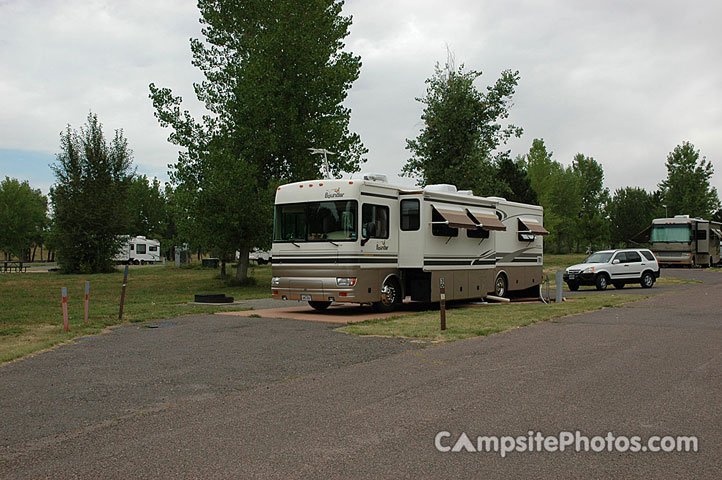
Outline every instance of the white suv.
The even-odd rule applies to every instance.
[[[575,291],[582,285],[596,286],[597,290],[605,290],[610,283],[620,290],[628,283],[640,283],[643,288],[649,288],[653,286],[656,280],[660,275],[660,269],[657,259],[649,249],[622,249],[620,250],[608,250],[596,252],[591,255],[582,263],[567,268],[563,277],[570,290]]]

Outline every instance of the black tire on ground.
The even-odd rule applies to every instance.
[[[309,305],[314,309],[318,311],[323,311],[327,309],[331,304],[331,302],[329,301],[308,301]]]
[[[579,287],[579,284],[575,282],[570,282],[567,284],[570,291],[578,291]]]
[[[136,259],[136,260],[133,261],[133,264],[138,265],[140,264],[140,261]]]
[[[597,290],[601,291],[606,290],[609,281],[607,275],[603,273],[599,274],[598,274],[595,280],[595,285]]]
[[[643,288],[650,288],[654,285],[655,281],[654,275],[650,272],[644,272],[641,278],[640,283]]]
[[[372,304],[374,310],[381,313],[390,312],[396,309],[403,301],[401,287],[398,281],[395,277],[389,277],[384,283],[381,290],[381,300]]]
[[[613,282],[614,287],[617,289],[623,289],[625,285],[625,283],[623,282]]]
[[[228,297],[224,294],[195,294],[195,302],[200,303],[231,303],[234,301],[233,297]]]
[[[508,292],[508,283],[505,275],[499,274],[495,281],[495,285],[494,292],[496,296],[501,297],[505,297]]]

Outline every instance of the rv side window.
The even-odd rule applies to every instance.
[[[146,244],[137,244],[136,252],[139,254],[146,254]]]
[[[467,233],[468,238],[483,239],[489,238],[489,231],[483,228],[478,228],[474,229],[466,229]]]
[[[697,230],[696,233],[696,239],[699,240],[705,240],[707,239],[706,230]]]
[[[148,247],[148,250],[151,252],[157,252],[158,248],[157,246],[153,245],[152,245]]]
[[[389,207],[385,206],[368,204],[364,204],[362,208],[362,219],[363,237],[366,238],[366,225],[369,223],[375,223],[375,235],[370,236],[369,238],[379,238],[384,239],[389,238]]]
[[[458,228],[454,228],[450,227],[446,224],[442,223],[435,223],[438,222],[444,222],[446,221],[441,214],[432,208],[432,235],[436,236],[451,237],[458,237]]]
[[[134,244],[131,243],[130,246],[130,250],[133,251],[134,249]]]
[[[420,229],[420,204],[419,200],[413,199],[407,199],[400,202],[401,214],[401,225],[400,227],[402,231],[415,231]]]

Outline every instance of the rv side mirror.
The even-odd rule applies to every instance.
[[[368,241],[368,240],[376,235],[376,226],[374,222],[368,222],[362,225],[362,237],[361,246],[364,246]]]

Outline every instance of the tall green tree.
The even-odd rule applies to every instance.
[[[531,147],[526,157],[527,168],[530,184],[537,195],[539,202],[544,208],[544,221],[546,228],[550,231],[550,235],[545,242],[545,248],[552,252],[568,252],[575,251],[579,246],[577,240],[580,214],[582,206],[582,186],[578,175],[574,172],[573,167],[565,167],[560,163],[552,158],[553,153],[548,151],[542,139],[534,139]]]
[[[178,161],[172,166],[171,179],[176,187],[177,207],[187,215],[179,217],[178,229],[203,238],[205,247],[223,251],[224,257],[240,250],[241,258],[236,276],[240,281],[247,278],[248,251],[262,241],[269,242],[271,225],[269,218],[259,219],[256,212],[267,216],[277,183],[318,177],[322,159],[309,153],[309,147],[324,147],[336,153],[329,156],[330,174],[357,171],[366,151],[358,135],[349,131],[350,111],[343,103],[352,84],[359,76],[361,59],[344,50],[344,39],[349,33],[351,17],[341,15],[343,1],[327,0],[294,1],[290,0],[267,1],[199,0],[203,39],[191,39],[193,64],[202,71],[206,80],[194,86],[198,98],[210,113],[199,120],[181,109],[182,99],[167,89],[150,84],[150,93],[160,125],[174,129],[168,140],[182,148]],[[224,241],[230,225],[238,225],[231,235],[236,241]],[[208,204],[223,206],[212,212],[203,209]]]
[[[165,233],[167,217],[167,207],[163,189],[157,178],[150,179],[144,174],[133,178],[130,182],[128,190],[127,215],[130,221],[127,233],[132,236],[137,236],[141,235],[151,238],[163,237]]]
[[[609,217],[610,231],[610,240],[614,246],[625,246],[630,242],[635,241],[635,236],[651,225],[652,219],[656,217],[656,207],[653,196],[643,189],[636,187],[624,187],[616,190],[606,206],[606,211]]]
[[[582,246],[594,249],[606,244],[609,235],[608,222],[605,216],[604,206],[609,201],[609,191],[604,185],[604,173],[602,165],[597,162],[592,157],[588,157],[581,153],[577,153],[574,158],[572,164],[572,171],[578,178],[581,197],[581,203],[578,222],[577,240],[582,243]]]
[[[458,188],[474,190],[478,193],[490,194],[499,188],[495,174],[495,158],[509,153],[497,151],[512,136],[521,137],[522,129],[511,124],[502,125],[508,116],[512,97],[519,80],[519,73],[506,70],[495,83],[482,92],[473,84],[483,73],[473,70],[465,71],[463,64],[457,70],[449,60],[443,69],[437,64],[433,75],[428,79],[426,95],[416,100],[425,105],[422,116],[423,129],[414,140],[407,139],[407,149],[412,155],[403,168],[402,174],[416,179],[419,185],[442,183],[455,184]]]
[[[666,179],[658,185],[662,193],[663,202],[667,207],[669,216],[678,215],[687,215],[709,219],[720,206],[717,190],[709,184],[714,170],[711,162],[704,157],[700,158],[700,152],[689,142],[684,142],[674,148],[667,157],[666,165],[668,174]]]
[[[518,156],[513,160],[507,156],[497,162],[497,168],[496,177],[502,184],[506,186],[507,193],[501,195],[509,200],[522,203],[533,204],[538,204],[538,199],[537,195],[532,186],[528,175],[526,162],[523,156]]]
[[[77,131],[68,126],[60,135],[60,153],[56,154],[57,163],[51,165],[57,179],[50,192],[54,216],[53,229],[53,241],[61,271],[68,273],[96,273],[113,271],[113,258],[117,252],[120,244],[119,236],[127,233],[128,220],[126,203],[128,190],[132,176],[132,153],[121,130],[116,130],[113,138],[109,143],[104,137],[102,126],[95,114],[89,113],[86,124]]]
[[[27,253],[33,245],[42,245],[42,238],[43,232],[48,222],[47,215],[47,199],[40,190],[31,188],[27,181],[21,182],[13,178],[6,177],[0,184],[0,250],[23,260],[27,260]]]

